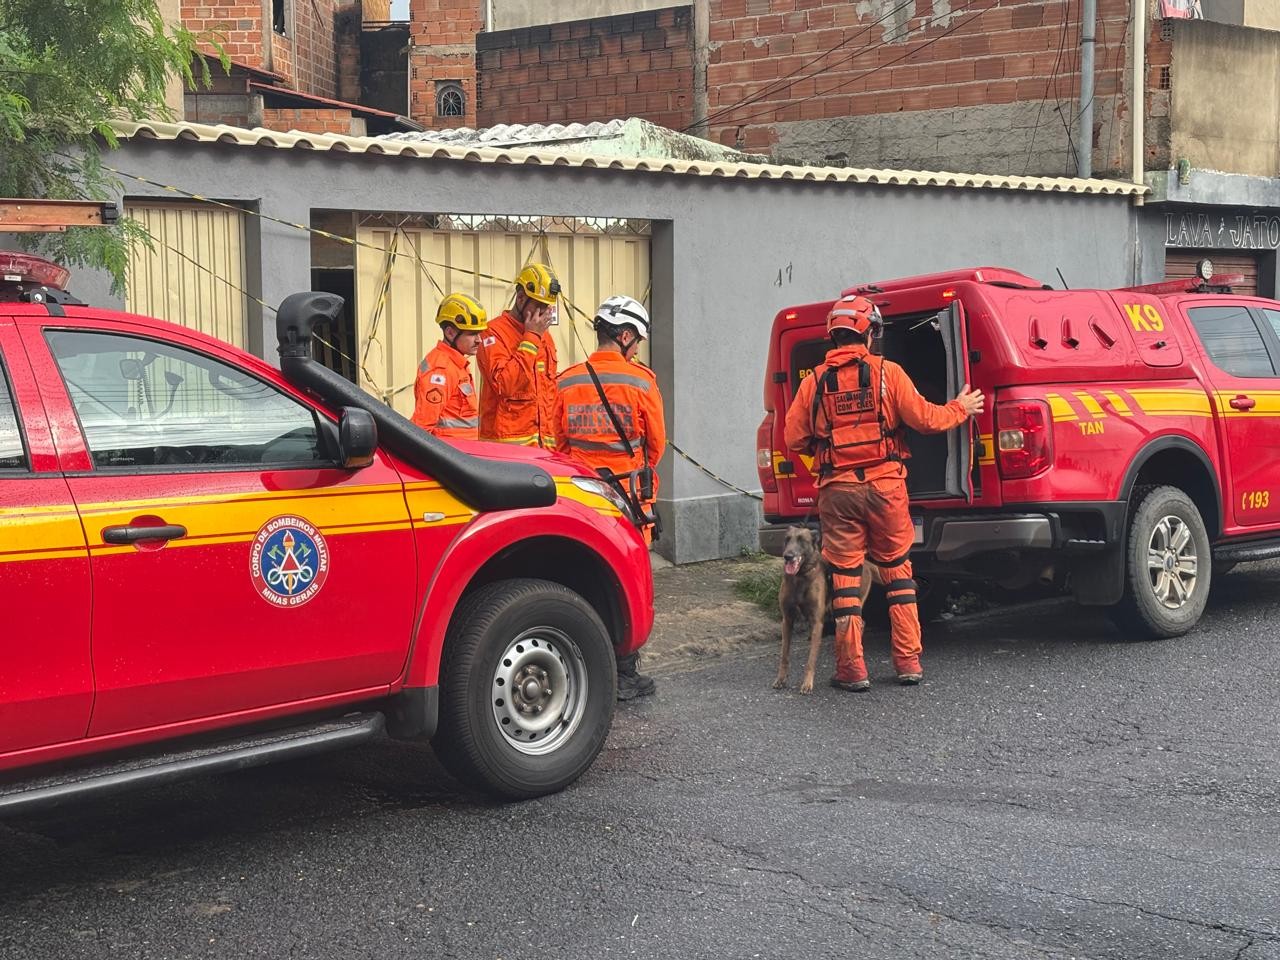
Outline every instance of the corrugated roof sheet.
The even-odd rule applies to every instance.
[[[594,139],[620,135],[626,120],[616,119],[606,122],[558,124],[501,124],[486,128],[460,128],[414,132],[399,132],[383,135],[382,139],[393,139],[425,143],[435,143],[454,146],[510,147],[528,144],[545,144]]]
[[[144,123],[118,122],[111,125],[120,138],[222,143],[231,145],[392,155],[486,163],[574,167],[694,176],[925,187],[951,187],[1057,193],[1136,196],[1147,193],[1147,186],[1116,180],[1030,177],[866,168],[793,166],[765,164],[592,156],[544,150],[499,149],[471,146],[463,147],[382,137],[353,137],[218,126],[153,121]]]

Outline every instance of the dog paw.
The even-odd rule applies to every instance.
[[[787,677],[778,677],[772,684],[772,689],[784,689],[787,685]]]
[[[800,686],[798,691],[802,694],[808,694],[812,693],[814,684],[812,680],[805,680]]]

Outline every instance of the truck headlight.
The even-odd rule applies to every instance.
[[[625,517],[634,522],[633,512],[626,500],[612,485],[598,478],[579,476],[575,476],[571,478],[573,484],[584,491],[598,495],[607,500],[622,513]]]

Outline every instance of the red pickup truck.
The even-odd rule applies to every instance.
[[[1212,578],[1239,562],[1280,556],[1280,301],[1231,294],[1232,277],[1216,276],[1205,261],[1197,278],[1116,290],[1056,290],[1012,270],[984,267],[850,287],[878,303],[885,319],[880,352],[902,364],[926,399],[944,403],[967,381],[988,394],[987,411],[963,430],[937,436],[910,436],[909,486],[916,526],[915,570],[924,581],[983,580],[1015,589],[1039,579],[1067,582],[1080,603],[1108,606],[1131,635],[1168,638],[1191,629],[1204,610]],[[830,301],[783,309],[774,319],[764,383],[765,416],[758,433],[758,465],[764,496],[763,547],[776,554],[786,526],[812,516],[816,493],[808,459],[785,449],[783,416],[802,379],[820,363],[828,346],[823,323]]]
[[[593,763],[610,727],[615,697],[615,658],[640,648],[653,623],[649,553],[621,498],[598,478],[551,454],[501,445],[442,441],[429,436],[310,357],[313,326],[334,321],[343,303],[333,295],[309,293],[286,298],[277,316],[281,369],[196,332],[152,319],[70,304],[49,264],[9,255],[0,287],[0,609],[5,610],[0,706],[0,813],[199,772],[239,767],[361,742],[372,737],[431,738],[441,758],[461,779],[504,798],[530,797],[565,787]]]

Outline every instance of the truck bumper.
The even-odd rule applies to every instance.
[[[912,511],[917,520],[917,541],[912,554],[931,556],[944,563],[960,561],[980,554],[1007,551],[1055,551],[1078,553],[1101,551],[1122,542],[1126,503],[1105,501],[1101,502],[1046,504],[1021,504],[997,511]],[[770,518],[760,529],[761,550],[780,557],[789,523],[779,518]]]

